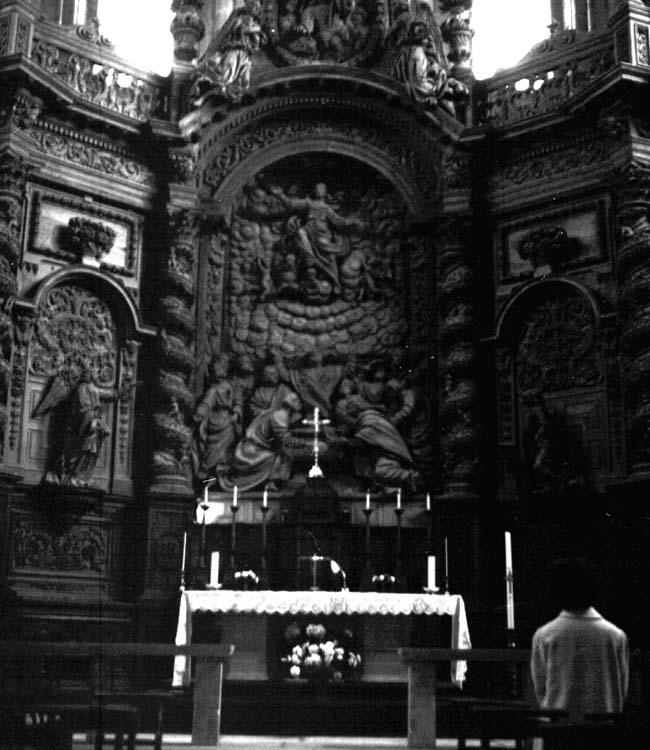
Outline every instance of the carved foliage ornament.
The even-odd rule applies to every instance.
[[[576,294],[558,292],[552,297],[541,302],[529,313],[523,324],[517,352],[517,382],[520,390],[538,390],[550,392],[597,385],[603,381],[603,367],[594,326],[593,311],[585,298]]]
[[[35,39],[32,52],[32,59],[37,65],[55,76],[84,99],[107,109],[138,120],[145,120],[162,114],[163,99],[161,90],[145,80],[103,64],[95,60]]]
[[[228,175],[232,174],[246,158],[253,155],[262,148],[279,143],[290,143],[302,139],[316,138],[323,141],[357,144],[365,150],[376,150],[381,159],[388,162],[396,172],[407,172],[417,186],[425,200],[432,201],[438,197],[439,171],[431,166],[431,156],[409,147],[404,134],[381,128],[365,127],[334,115],[328,116],[323,113],[319,115],[306,114],[298,121],[288,122],[285,117],[253,123],[229,139],[225,139],[221,148],[215,152],[211,161],[202,174],[203,194],[208,198]]]
[[[15,522],[12,537],[12,566],[14,570],[66,571],[73,573],[105,573],[108,569],[108,535],[105,529],[86,527],[74,527],[68,532],[58,536],[47,530],[34,525],[32,521],[27,519],[20,519]]]
[[[82,287],[71,285],[56,288],[49,292],[39,307],[31,350],[30,367],[31,373],[48,377],[59,374],[63,371],[79,374],[86,366],[92,370],[95,382],[102,387],[113,387],[116,381],[117,369],[117,351],[116,332],[110,309],[103,300]]]

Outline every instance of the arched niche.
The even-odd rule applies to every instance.
[[[282,378],[300,395],[305,417],[316,407],[337,427],[337,407],[346,373],[352,368],[369,376],[371,367],[381,367],[384,379],[397,379],[424,362],[418,377],[426,384],[429,407],[434,400],[432,390],[435,377],[429,370],[435,339],[435,261],[432,244],[426,237],[411,235],[413,216],[420,214],[426,201],[408,169],[375,157],[368,148],[345,146],[309,138],[293,144],[281,141],[251,155],[217,185],[204,209],[216,204],[223,219],[218,229],[204,235],[203,242],[198,344],[197,359],[205,365],[215,354],[230,354],[230,373],[241,382],[245,398],[249,403],[267,365],[281,361]],[[426,444],[411,447],[431,472],[432,420],[418,435]],[[355,486],[358,476],[339,486],[342,492]],[[244,406],[244,425],[251,422],[253,411]],[[203,185],[214,182],[216,170]]]
[[[533,283],[517,293],[506,305],[498,320],[496,346],[497,407],[497,433],[502,470],[500,491],[503,497],[550,497],[562,492],[574,496],[600,489],[608,479],[621,473],[624,465],[621,425],[616,415],[616,398],[612,398],[620,373],[612,344],[614,335],[611,318],[603,314],[597,299],[580,284],[567,279],[552,279]]]
[[[45,278],[29,299],[19,299],[14,306],[15,339],[9,421],[5,442],[6,464],[19,466],[27,481],[41,481],[127,493],[132,489],[131,451],[138,348],[140,339],[152,333],[141,321],[133,301],[121,285],[102,272],[80,266],[58,270]],[[71,445],[92,453],[96,449],[98,458],[83,463],[70,460]],[[89,409],[90,419],[73,424],[72,417],[77,398]],[[83,373],[88,373],[88,386],[82,389]]]

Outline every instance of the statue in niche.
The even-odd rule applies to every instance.
[[[455,115],[454,100],[465,98],[470,95],[466,85],[448,75],[446,60],[441,40],[437,44],[434,30],[439,33],[439,29],[432,18],[430,23],[419,20],[411,21],[406,36],[402,39],[403,31],[401,26],[397,29],[395,39],[400,39],[392,64],[392,75],[406,85],[412,98],[417,102],[427,105],[439,105],[451,114]],[[430,11],[424,3],[419,6]]]
[[[242,420],[243,404],[240,391],[235,387],[229,378],[229,356],[220,354],[210,362],[210,384],[201,399],[194,413],[195,435],[193,443],[192,458],[195,475],[199,481],[214,477],[229,467],[235,443],[242,432]]]
[[[535,494],[549,494],[568,490],[577,491],[588,489],[590,483],[590,470],[588,457],[583,445],[580,427],[570,424],[565,411],[557,407],[553,408],[549,407],[542,392],[536,390],[525,395],[524,402],[528,404],[530,409],[522,435],[522,452],[524,475],[524,481],[529,491]]]
[[[280,374],[285,381],[290,382],[294,390],[298,394],[306,408],[310,410],[318,408],[321,415],[326,418],[330,417],[332,396],[341,378],[344,367],[340,364],[330,363],[326,364],[322,350],[316,349],[300,359],[296,360],[289,366],[285,363],[280,354],[276,354],[276,365]]]
[[[331,295],[340,296],[341,290],[341,281],[339,273],[339,260],[342,268],[351,251],[349,235],[367,228],[365,222],[355,217],[344,217],[329,204],[326,184],[320,182],[315,185],[312,195],[304,198],[288,197],[279,185],[271,187],[271,193],[294,214],[287,223],[290,239],[286,243],[295,252],[308,280],[303,282],[309,285],[308,288],[323,294],[323,287],[319,288],[315,281],[320,280],[331,285]]]
[[[251,57],[267,39],[260,24],[261,5],[258,0],[244,0],[244,6],[234,11],[220,36],[217,50],[209,47],[198,67],[198,75],[194,82],[193,93],[198,97],[193,104],[198,108],[211,96],[216,95],[231,101],[239,101],[250,86]]]
[[[222,471],[218,476],[220,486],[225,490],[230,490],[236,485],[242,492],[265,484],[270,491],[279,490],[279,483],[286,481],[291,476],[292,460],[286,449],[286,442],[292,425],[300,421],[302,405],[296,393],[288,391],[279,405],[261,412],[253,420],[246,430],[245,436],[236,446],[230,468]]]
[[[38,417],[51,413],[53,417],[50,422],[49,455],[45,481],[81,487],[93,487],[92,476],[104,441],[111,433],[102,416],[102,401],[120,400],[127,389],[135,387],[136,383],[126,383],[118,390],[101,388],[96,385],[92,367],[85,362],[76,376],[71,368],[62,371],[53,378],[31,416]]]

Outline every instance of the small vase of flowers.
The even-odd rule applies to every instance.
[[[352,631],[346,627],[335,630],[320,623],[310,623],[304,626],[294,621],[285,630],[284,636],[289,651],[281,659],[287,670],[289,678],[338,682],[358,680],[361,663],[361,655],[353,648],[354,638]]]

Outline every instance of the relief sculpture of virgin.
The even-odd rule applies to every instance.
[[[318,437],[321,463],[344,491],[376,486],[418,488],[432,455],[431,415],[427,368],[417,367],[416,354],[410,354],[406,310],[410,259],[400,243],[407,213],[403,200],[391,184],[368,167],[336,158],[312,158],[303,164],[293,157],[251,180],[234,203],[227,226],[217,242],[221,255],[213,254],[209,284],[216,295],[220,278],[224,286],[228,322],[210,366],[210,379],[196,409],[195,470],[198,481],[214,477],[224,490],[236,485],[243,490],[266,485],[277,488],[308,473],[313,448],[313,427],[303,423],[317,410],[326,423]],[[214,320],[208,323],[208,340],[217,341],[219,324]],[[230,271],[222,275],[224,260]]]

